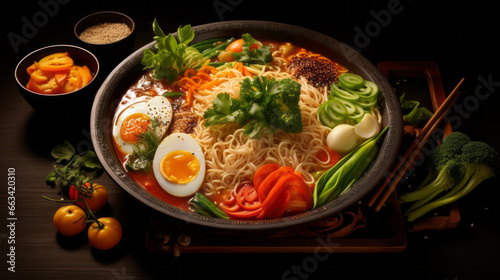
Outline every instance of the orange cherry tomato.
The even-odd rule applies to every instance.
[[[35,70],[31,72],[31,78],[34,82],[39,83],[45,83],[49,81],[50,79],[50,75],[47,74],[51,74],[38,69]]]
[[[38,67],[40,70],[47,71],[57,71],[70,70],[73,65],[73,60],[68,56],[70,55],[66,52],[64,53],[55,53],[51,55],[49,55],[41,59],[38,63]]]
[[[66,82],[69,75],[70,74],[66,71],[64,72],[55,72],[54,77],[55,80],[57,84],[61,86],[62,85]]]
[[[79,89],[88,84],[93,78],[91,71],[87,66],[79,66],[73,65],[73,60],[68,55],[68,53],[54,53],[56,54],[49,55],[34,63],[27,68],[27,71],[30,75],[30,79],[26,87],[30,90],[34,91],[38,93],[47,94],[68,93]]]
[[[29,67],[27,69],[28,74],[31,75],[34,71],[38,69],[36,63],[36,62]]]
[[[98,218],[100,225],[96,222],[92,223],[88,230],[88,239],[92,246],[98,249],[103,250],[108,250],[116,246],[120,242],[122,235],[122,228],[120,222],[114,218],[110,217]]]
[[[81,193],[72,185],[69,191],[69,198],[72,200],[79,200],[83,195],[83,198],[91,210],[95,212],[101,209],[108,201],[108,193],[107,189],[103,186],[96,183],[92,184],[92,188],[90,188],[90,183],[88,183],[83,186]],[[87,209],[83,201],[81,200],[75,203],[80,207],[85,210]]]
[[[48,77],[46,82],[37,82],[36,79],[30,79],[27,85],[27,89],[31,90],[38,93],[47,94],[56,94],[61,92],[61,89],[54,78],[55,77],[50,77],[49,79]]]
[[[85,221],[85,211],[79,207],[75,205],[69,205],[61,207],[57,210],[53,218],[53,222],[55,227],[57,231],[66,236],[73,236],[78,234],[84,230],[86,225],[84,221]]]
[[[72,66],[69,75],[65,84],[64,83],[63,92],[71,92],[79,89],[85,86],[92,78],[92,76],[89,69],[85,66],[82,67],[78,66]]]
[[[238,39],[230,43],[226,48],[226,50],[232,53],[235,52],[242,52],[243,48],[244,40],[242,39]],[[260,47],[256,44],[253,44],[250,48],[250,50],[258,49]]]

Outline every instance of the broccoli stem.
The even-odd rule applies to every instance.
[[[419,218],[428,213],[428,212],[451,203],[466,195],[476,187],[483,181],[491,176],[487,175],[492,172],[483,168],[468,168],[467,172],[461,182],[455,186],[452,190],[445,195],[431,202],[406,213],[407,219],[410,223],[411,222]]]
[[[424,198],[432,194],[437,191],[441,192],[446,189],[447,178],[447,174],[444,170],[440,171],[435,179],[424,186],[419,188],[415,191],[403,194],[400,196],[399,201],[401,203],[406,203],[416,201]]]
[[[411,207],[406,210],[404,214],[406,215],[412,211],[432,200],[435,197],[441,193],[442,191],[441,189],[437,189],[429,195],[414,202],[411,206]]]

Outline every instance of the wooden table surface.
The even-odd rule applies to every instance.
[[[377,4],[363,4],[359,1],[337,3],[338,9],[324,10],[320,4],[301,2],[301,6],[287,2],[272,4],[265,1],[231,1],[219,0],[200,2],[163,3],[159,1],[139,1],[124,7],[121,1],[12,1],[4,11],[3,39],[0,93],[0,183],[0,279],[191,279],[196,276],[205,278],[322,279],[477,279],[500,275],[500,260],[497,255],[500,250],[499,226],[498,179],[489,180],[461,202],[462,221],[457,228],[441,231],[431,231],[408,234],[408,249],[401,253],[339,254],[318,255],[306,253],[239,254],[188,253],[176,258],[170,254],[149,253],[145,248],[145,233],[152,211],[134,200],[105,174],[95,179],[109,189],[109,203],[103,211],[121,221],[124,235],[119,246],[105,253],[91,248],[85,236],[70,239],[57,234],[52,222],[53,214],[60,205],[44,200],[42,196],[58,197],[57,191],[44,183],[44,178],[52,169],[51,148],[67,139],[80,148],[91,148],[88,121],[74,122],[64,115],[49,118],[36,113],[18,93],[13,75],[14,67],[24,54],[41,46],[71,41],[73,24],[80,18],[95,11],[108,10],[122,11],[135,19],[138,29],[135,49],[153,40],[150,23],[157,16],[171,32],[184,23],[194,25],[224,20],[254,19],[284,22],[303,26],[329,35],[356,47],[375,64],[391,60],[429,60],[437,62],[441,68],[445,89],[448,93],[463,76],[467,81],[460,101],[463,106],[460,130],[470,134],[472,138],[487,142],[499,150],[498,92],[500,83],[497,28],[490,28],[498,13],[491,10],[486,0],[467,4],[458,1],[450,7],[427,1],[381,1]],[[23,36],[25,22],[39,20],[37,30],[16,47],[4,36],[13,33]],[[475,106],[473,97],[479,88],[493,92],[491,98]],[[8,197],[15,196],[15,212],[11,216],[7,210]],[[15,193],[8,194],[8,176],[15,177]],[[369,30],[373,28],[362,45],[357,30]],[[376,20],[386,14],[385,22]]]

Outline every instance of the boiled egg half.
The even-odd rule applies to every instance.
[[[173,114],[172,106],[167,98],[163,96],[155,96],[153,97],[149,97],[142,101],[133,104],[123,110],[116,119],[113,128],[113,136],[118,147],[124,153],[129,154],[133,152],[134,146],[139,139],[140,135],[144,133],[148,128],[152,128],[160,139],[164,136],[171,122]]]
[[[161,142],[156,151],[153,163],[153,171],[156,179],[160,186],[168,193],[177,197],[185,197],[190,196],[196,193],[202,185],[205,175],[206,166],[205,165],[205,160],[202,149],[196,140],[188,134],[182,133],[174,133],[169,135]]]

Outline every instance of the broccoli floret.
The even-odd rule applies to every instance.
[[[453,132],[446,137],[440,147],[446,151],[446,155],[451,158],[458,154],[460,154],[463,146],[471,141],[470,137],[463,133],[459,132]]]
[[[270,99],[266,113],[266,120],[273,129],[280,129],[286,131],[286,132],[297,133],[302,131],[302,122],[301,113],[299,105],[301,88],[300,84],[291,79],[282,79],[269,91]]]
[[[439,173],[444,166],[446,166],[447,162],[453,159],[461,153],[461,148],[467,143],[472,140],[466,134],[459,132],[453,132],[446,137],[441,145],[435,148],[427,160],[428,174],[426,178],[422,182],[418,188],[420,188],[423,186],[436,179]]]
[[[490,146],[484,142],[472,141],[465,143],[462,141],[456,141],[452,147],[456,148],[455,145],[463,145],[457,151],[456,156],[447,162],[455,161],[464,168],[456,171],[462,174],[461,179],[456,181],[448,187],[448,192],[432,201],[428,197],[422,196],[415,203],[405,214],[410,222],[424,215],[430,211],[453,202],[464,196],[478,186],[481,182],[494,176],[497,172],[500,160],[499,154]],[[443,146],[447,138],[454,134],[453,133],[444,140]],[[447,163],[445,169],[449,169]],[[405,195],[410,197],[410,194]]]
[[[453,132],[446,137],[441,145],[437,147],[433,152],[430,157],[430,163],[432,167],[438,170],[440,167],[445,166],[448,161],[454,158],[458,155],[461,154],[461,150],[464,145],[471,141],[469,137],[465,134],[460,132]]]

